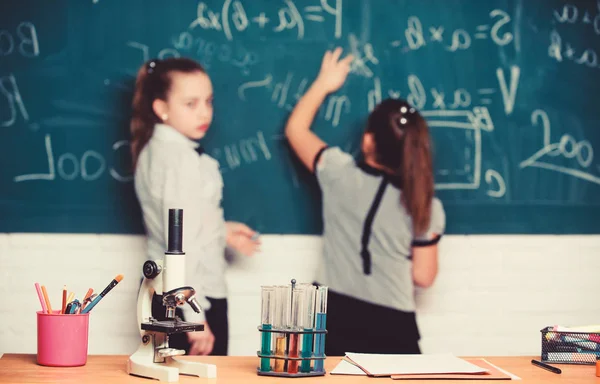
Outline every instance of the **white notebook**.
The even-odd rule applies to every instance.
[[[332,370],[330,372],[331,375],[361,375],[365,376],[367,375],[361,368],[346,360],[342,359],[338,365]]]
[[[474,374],[487,372],[487,370],[450,354],[417,354],[413,355],[391,354],[376,354],[346,353],[346,357],[348,358],[369,375],[374,376],[388,376],[402,374],[431,374],[454,373],[469,373]]]

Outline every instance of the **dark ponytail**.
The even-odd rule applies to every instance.
[[[387,99],[378,105],[369,117],[367,131],[373,134],[376,150],[376,161],[387,169],[394,171],[392,178],[402,191],[402,203],[412,219],[414,235],[423,235],[429,227],[431,214],[431,206],[434,193],[433,163],[432,159],[430,137],[427,124],[419,112],[403,100]]]
[[[188,73],[197,72],[205,73],[202,66],[193,60],[185,58],[170,58],[162,60],[154,59],[142,65],[138,72],[135,85],[135,90],[132,105],[132,116],[130,124],[131,140],[131,150],[133,167],[135,170],[140,153],[152,136],[155,124],[160,123],[161,119],[154,113],[153,107],[153,103],[155,99],[167,100],[169,90],[170,90],[172,79],[171,73],[176,72]]]

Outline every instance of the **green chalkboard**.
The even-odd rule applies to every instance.
[[[220,163],[225,184],[223,205],[228,219],[244,221],[264,233],[317,234],[321,231],[319,191],[313,176],[304,171],[281,136],[286,118],[317,72],[323,52],[338,45],[357,56],[347,83],[324,103],[313,128],[328,142],[358,155],[360,135],[371,107],[385,97],[403,97],[421,110],[429,122],[434,140],[437,193],[447,210],[448,233],[600,233],[600,8],[596,1],[512,0],[179,0],[169,1],[147,0],[6,1],[0,15],[0,232],[142,233],[143,227],[132,183],[128,126],[135,71],[149,57],[186,56],[197,60],[207,68],[215,87],[215,121],[203,145]]]

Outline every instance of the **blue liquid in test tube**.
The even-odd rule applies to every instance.
[[[262,294],[262,304],[261,325],[264,330],[272,330],[275,311],[275,287],[269,286],[261,286]],[[270,355],[272,354],[271,347],[271,332],[261,332],[261,354]],[[261,364],[260,368],[262,372],[267,372],[271,370],[271,363],[269,358],[261,358]]]
[[[304,331],[311,332],[313,331],[314,323],[315,299],[315,286],[306,283],[304,292],[305,298],[301,325]],[[302,335],[302,342],[301,357],[305,358],[311,358],[313,353],[313,345],[314,333],[306,333]],[[301,372],[306,373],[310,372],[311,368],[311,359],[305,359],[307,360],[302,360],[300,370]]]
[[[327,301],[328,287],[323,286],[319,286],[316,292],[316,304],[315,327],[316,330],[326,330]],[[317,333],[315,339],[315,357],[323,357],[325,349],[325,333]],[[324,359],[316,359],[314,365],[314,372],[324,372]]]

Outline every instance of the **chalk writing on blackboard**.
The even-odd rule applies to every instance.
[[[548,56],[559,62],[570,62],[592,68],[596,69],[600,69],[599,52],[583,45],[581,41],[567,41],[559,34],[563,30],[567,30],[575,28],[581,30],[582,26],[584,33],[589,33],[593,32],[596,36],[600,35],[600,2],[597,1],[597,8],[595,16],[588,11],[584,11],[572,4],[566,4],[561,9],[557,9],[553,11],[554,18],[558,23],[557,27],[552,29],[549,38]]]
[[[109,166],[106,157],[97,151],[93,150],[84,150],[80,157],[71,152],[67,152],[56,154],[53,148],[51,134],[45,134],[43,142],[43,147],[45,154],[44,161],[37,164],[33,165],[32,173],[19,175],[14,177],[13,181],[17,183],[29,181],[42,180],[50,181],[59,180],[69,181],[78,180],[82,180],[90,182],[97,180],[108,171],[112,178],[120,182],[128,182],[132,180],[130,172],[120,170],[115,166]],[[115,158],[120,151],[129,151],[129,141],[123,140],[113,144],[110,152]]]
[[[190,30],[197,28],[222,32],[228,40],[233,41],[235,33],[242,33],[253,26],[252,21],[256,23],[260,29],[264,29],[268,23],[273,23],[272,31],[279,33],[286,31],[295,31],[296,35],[299,40],[303,39],[305,35],[305,30],[308,26],[305,21],[321,23],[325,22],[327,16],[335,19],[334,30],[332,34],[335,38],[340,38],[342,34],[342,0],[334,0],[332,6],[328,0],[320,0],[319,5],[312,5],[299,8],[292,0],[284,0],[284,6],[279,8],[271,18],[267,17],[266,13],[262,12],[257,15],[248,15],[242,3],[237,0],[225,0],[219,10],[211,8],[203,1],[198,3],[196,17],[189,25]]]
[[[391,47],[401,47],[402,51],[406,52],[418,50],[430,44],[442,44],[447,51],[453,52],[470,49],[473,43],[473,38],[477,40],[485,40],[489,39],[498,46],[505,46],[513,42],[514,38],[513,33],[507,31],[512,20],[509,14],[502,10],[494,9],[489,13],[491,24],[485,24],[477,25],[474,31],[470,32],[463,28],[459,28],[452,31],[446,31],[445,27],[440,25],[432,25],[424,27],[419,17],[415,16],[408,17],[407,22],[407,26],[404,32],[404,39],[395,39],[390,42]]]
[[[590,142],[584,139],[579,141],[571,135],[567,133],[563,134],[557,142],[552,140],[550,119],[545,111],[540,109],[533,111],[531,117],[531,122],[533,127],[541,126],[543,133],[543,139],[541,148],[525,160],[520,163],[519,168],[535,167],[541,168],[573,176],[593,183],[600,184],[600,166],[593,167],[594,154],[594,150]],[[572,159],[572,166],[566,166],[553,163],[553,159]]]
[[[37,31],[34,24],[27,21],[19,23],[15,30],[11,32],[11,31],[0,29],[0,57],[9,56],[18,52],[21,56],[31,58],[36,57],[40,55],[40,49]]]

